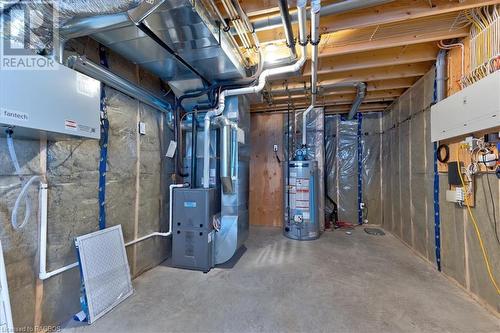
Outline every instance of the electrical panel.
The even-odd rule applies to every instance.
[[[0,135],[5,135],[5,128],[13,128],[14,138],[39,139],[41,135],[46,135],[48,139],[59,140],[68,138],[72,136],[96,139],[100,139],[100,82],[60,64],[54,62],[54,67],[41,69],[14,69],[2,70],[0,77]]]
[[[434,142],[464,135],[500,126],[500,84],[500,71],[497,71],[455,94],[443,100],[435,105],[431,107],[431,139]]]

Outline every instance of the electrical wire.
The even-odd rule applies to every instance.
[[[465,200],[465,204],[470,217],[479,242],[483,257],[487,270],[488,276],[496,290],[497,294],[500,295],[500,289],[493,275],[488,255],[483,242],[478,224],[473,213],[472,212],[471,207],[469,201],[469,197],[470,196],[466,195]],[[457,161],[456,162],[458,167],[460,179],[463,187],[466,188],[465,182],[462,175],[462,171],[460,165],[460,157],[459,159],[460,151],[460,147],[458,147]]]

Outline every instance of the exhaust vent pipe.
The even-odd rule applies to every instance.
[[[305,147],[307,144],[307,116],[314,108],[316,102],[317,92],[317,79],[318,75],[317,71],[318,65],[318,45],[320,41],[319,31],[319,27],[321,4],[320,0],[312,0],[311,3],[311,43],[312,47],[311,72],[311,104],[302,115],[302,145]]]
[[[357,94],[347,118],[348,120],[352,120],[357,113],[359,109],[359,108],[363,101],[366,95],[366,91],[367,87],[366,83],[362,82],[358,82],[357,85]]]

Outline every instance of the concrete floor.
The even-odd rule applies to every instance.
[[[318,241],[300,242],[285,239],[277,229],[252,227],[246,252],[232,269],[216,268],[207,274],[171,268],[165,264],[145,273],[134,281],[135,294],[111,312],[90,326],[75,327],[72,322],[64,331],[71,332],[308,332],[500,332],[500,321],[472,300],[464,292],[438,273],[433,267],[416,256],[398,240],[390,235],[372,237],[359,228],[349,235],[339,231],[325,233]]]

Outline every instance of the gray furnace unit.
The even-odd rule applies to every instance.
[[[283,231],[285,236],[292,239],[301,240],[310,240],[317,239],[320,234],[320,220],[322,216],[319,206],[319,175],[317,161],[290,161],[289,164],[289,177],[285,186],[285,218]],[[285,174],[288,172],[285,166]]]
[[[207,272],[215,265],[215,258],[214,239],[215,235],[214,222],[218,219],[220,212],[220,203],[218,193],[215,188],[203,189],[205,188],[177,188],[173,190],[173,216],[172,263],[174,267],[196,270]]]

